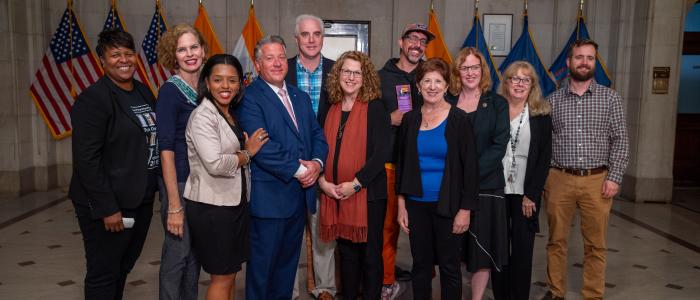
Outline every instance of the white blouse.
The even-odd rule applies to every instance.
[[[505,194],[513,194],[524,195],[524,185],[526,168],[531,136],[529,121],[529,111],[525,106],[525,113],[519,115],[510,122],[510,134],[511,138],[508,144],[506,153],[502,161],[504,168],[505,186],[504,190]],[[515,150],[513,154],[512,142],[515,140],[519,124],[520,124],[520,130]],[[515,155],[515,168],[512,167],[513,159]],[[508,180],[510,176],[514,180]],[[522,124],[519,123],[522,117]]]

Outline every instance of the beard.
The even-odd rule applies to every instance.
[[[413,64],[418,64],[421,60],[424,55],[424,52],[420,50],[420,48],[417,49],[413,48],[409,48],[409,51],[414,50],[416,50],[422,54],[419,57],[415,59],[409,55],[401,48],[400,49],[400,53],[404,55],[409,62]]]
[[[590,68],[587,72],[583,73],[579,73],[574,67],[570,67],[569,69],[569,73],[571,77],[575,80],[580,81],[586,81],[594,77],[595,71],[595,67]]]

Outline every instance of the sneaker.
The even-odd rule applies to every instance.
[[[400,286],[397,281],[392,284],[388,285],[383,285],[381,293],[381,300],[394,300],[398,295],[399,294]]]

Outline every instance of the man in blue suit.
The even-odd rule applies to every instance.
[[[315,213],[316,181],[323,168],[328,149],[322,130],[316,121],[309,96],[294,86],[285,84],[285,79],[288,69],[285,44],[280,36],[270,36],[259,41],[254,50],[255,66],[260,77],[247,87],[242,101],[236,113],[243,129],[248,133],[263,127],[269,134],[270,139],[264,148],[253,158],[250,208],[251,212],[251,227],[250,232],[251,252],[246,275],[246,299],[290,299],[300,252],[307,211]]]

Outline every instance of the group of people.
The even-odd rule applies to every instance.
[[[200,268],[211,275],[206,299],[231,299],[237,274],[246,263],[246,299],[287,299],[299,297],[299,256],[308,254],[309,290],[317,299],[332,299],[338,294],[344,299],[393,299],[400,293],[394,268],[399,230],[408,233],[412,258],[411,280],[413,299],[431,299],[432,280],[438,266],[441,299],[462,299],[462,263],[470,274],[472,299],[482,299],[490,278],[496,300],[529,298],[535,233],[539,231],[538,214],[544,201],[549,223],[547,299],[562,299],[566,294],[567,239],[575,208],[580,208],[585,255],[583,296],[587,299],[601,299],[604,291],[605,235],[612,197],[617,194],[627,162],[627,136],[620,95],[592,80],[597,46],[592,40],[576,41],[568,53],[570,78],[564,86],[544,100],[534,66],[520,60],[507,67],[497,93],[493,91],[486,57],[474,48],[462,48],[452,65],[438,58],[424,59],[424,50],[435,37],[424,24],[407,24],[398,39],[399,57],[390,59],[378,72],[365,52],[347,51],[334,61],[322,56],[324,22],[314,15],[299,15],[294,28],[299,54],[289,59],[285,43],[280,36],[266,36],[255,46],[254,63],[258,78],[245,87],[243,67],[237,58],[227,54],[207,55],[207,45],[197,29],[182,23],[167,31],[158,43],[159,62],[176,73],[160,88],[156,101],[149,89],[132,77],[137,66],[133,38],[124,31],[102,31],[96,49],[106,75],[78,96],[72,111],[74,169],[70,192],[84,241],[86,256],[85,299],[121,299],[126,279],[143,248],[153,211],[154,194],[159,191],[164,237],[160,270],[159,299],[197,299]]]

